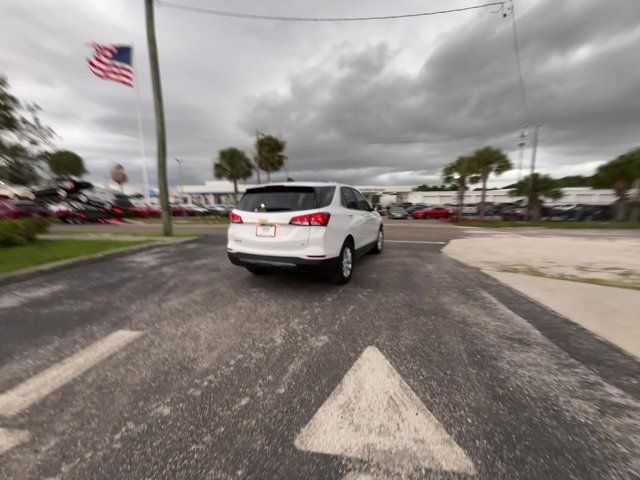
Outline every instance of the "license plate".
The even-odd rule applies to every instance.
[[[257,225],[256,230],[256,236],[263,237],[275,237],[276,229],[275,225]]]

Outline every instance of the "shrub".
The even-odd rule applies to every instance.
[[[35,241],[37,234],[45,233],[48,229],[49,225],[49,219],[42,217],[30,217],[22,219],[0,221],[0,247],[21,246],[31,242]]]

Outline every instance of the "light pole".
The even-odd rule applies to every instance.
[[[179,190],[183,195],[184,193],[183,176],[183,172],[182,167],[184,160],[180,159],[174,157],[174,160],[178,163],[179,183]]]

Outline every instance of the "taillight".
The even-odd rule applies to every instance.
[[[322,212],[320,213],[315,213],[311,215],[310,221],[310,225],[315,226],[327,226],[329,222],[330,217],[330,213]]]
[[[116,207],[115,207],[112,209],[113,213],[117,214],[121,214],[122,212],[122,210]]]
[[[330,217],[330,213],[324,212],[319,212],[321,213],[316,213],[298,216],[292,218],[289,223],[292,225],[305,226],[327,226],[329,222]]]
[[[230,212],[228,218],[229,216],[229,221],[232,223],[243,223],[242,217],[236,213]]]

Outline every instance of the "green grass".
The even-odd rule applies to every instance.
[[[142,231],[136,232],[89,232],[81,230],[69,230],[59,231],[49,232],[55,235],[86,235],[90,238],[96,236],[102,235],[115,236],[120,236],[151,237],[158,238],[163,237],[163,232],[146,232]],[[192,233],[174,232],[172,237],[179,238],[199,238],[203,236],[201,233]]]
[[[147,240],[123,241],[115,240],[39,240],[34,243],[26,246],[0,248],[0,273],[5,273],[58,261],[107,251],[151,242]]]
[[[588,222],[544,221],[530,221],[526,222],[512,221],[480,221],[468,220],[455,224],[459,226],[494,228],[511,228],[534,227],[546,228],[567,229],[640,229],[640,222]]]
[[[200,216],[198,217],[173,217],[172,223],[175,225],[225,225],[229,223],[228,219],[227,217],[213,216]],[[147,218],[145,219],[138,219],[138,221],[149,224],[162,224],[162,220],[158,218]]]

